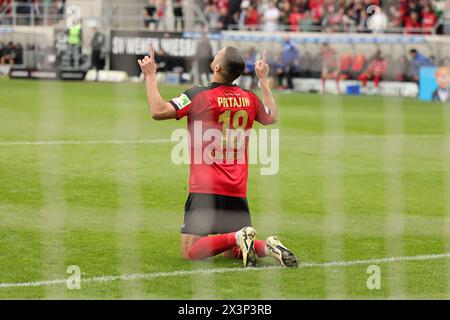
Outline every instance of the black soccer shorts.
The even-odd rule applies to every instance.
[[[185,206],[184,222],[181,227],[181,234],[189,234],[202,236],[206,236],[210,234],[223,234],[237,231],[247,226],[252,226],[251,221],[247,198],[229,196],[214,194],[190,193],[187,199]]]

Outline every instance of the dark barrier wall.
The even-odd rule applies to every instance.
[[[132,31],[115,31],[114,29],[111,33],[111,61],[110,66],[111,70],[118,70],[125,71],[131,76],[138,76],[140,72],[137,60],[148,54],[150,46],[153,46],[157,54],[156,58],[157,62],[162,62],[163,68],[170,70],[176,67],[181,67],[186,71],[190,71],[192,65],[192,61],[196,54],[198,39],[190,38],[183,38],[183,33],[173,32]],[[215,50],[217,47],[217,41],[213,40],[211,44]]]

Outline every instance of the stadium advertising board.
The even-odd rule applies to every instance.
[[[409,97],[416,98],[419,92],[419,88],[415,82],[383,81],[385,82],[380,83],[378,95],[383,96],[394,96]],[[294,81],[294,87],[296,91],[308,93],[308,92],[313,93],[321,92],[322,88],[322,84],[320,79],[308,78],[296,78]],[[341,93],[347,91],[348,86],[360,86],[360,82],[356,80],[344,80],[340,82],[340,87]],[[328,81],[326,85],[327,92],[335,94],[338,93],[334,82]],[[369,81],[368,87],[373,89],[373,83]]]
[[[84,80],[86,72],[82,70],[45,70],[31,69],[15,68],[11,68],[9,75],[11,79],[25,79],[48,80]]]
[[[168,64],[172,67],[180,66],[186,70],[190,68],[190,62],[196,53],[198,39],[183,37],[183,34],[179,32],[162,32],[140,31],[123,31],[113,30],[111,33],[111,69],[125,71],[131,76],[138,76],[140,73],[137,60],[148,54],[150,46],[153,46],[157,53],[164,52]],[[217,41],[213,40],[211,43],[212,47],[215,48]]]
[[[420,70],[420,94],[419,96],[421,100],[427,101],[450,102],[450,68],[446,66],[441,67],[422,67]]]

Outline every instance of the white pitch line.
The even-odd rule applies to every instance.
[[[112,144],[152,144],[176,142],[169,139],[142,139],[140,140],[66,140],[44,141],[0,141],[0,146],[35,145],[89,145]],[[350,139],[386,139],[398,137],[411,138],[446,138],[446,135],[434,134],[421,134],[417,135],[341,135],[343,136],[335,135],[313,135],[291,136],[281,136],[282,141],[284,139],[288,140],[292,139],[299,140],[324,139],[343,139],[341,138]]]
[[[286,269],[279,266],[268,266],[256,268],[243,268],[239,267],[231,268],[215,268],[211,269],[183,270],[168,272],[140,273],[124,275],[109,275],[86,278],[80,280],[85,283],[92,282],[133,281],[131,280],[151,280],[157,278],[161,278],[180,277],[201,274],[217,274],[235,272],[248,272],[280,269]],[[389,257],[374,259],[346,261],[336,261],[320,263],[313,262],[300,263],[299,268],[321,267],[325,268],[330,267],[346,267],[359,265],[388,263],[410,261],[421,261],[443,259],[450,258],[450,253],[445,253],[441,254],[436,254],[411,256]],[[58,279],[54,280],[40,281],[9,283],[0,283],[0,288],[29,287],[33,287],[48,286],[66,284],[67,279]]]

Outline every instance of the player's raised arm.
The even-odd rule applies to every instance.
[[[268,78],[269,72],[269,66],[267,63],[266,52],[265,49],[260,60],[256,61],[255,66],[255,72],[257,77],[259,81],[262,92],[262,101],[265,107],[269,108],[270,112],[270,116],[272,119],[271,123],[275,123],[277,120],[277,106],[275,100],[271,91]]]
[[[163,100],[158,89],[158,86],[156,78],[156,74],[157,66],[154,57],[155,56],[153,46],[150,49],[150,56],[145,56],[142,60],[138,59],[138,63],[145,77],[147,100],[150,111],[153,119],[157,120],[176,119],[176,111],[170,103]]]

